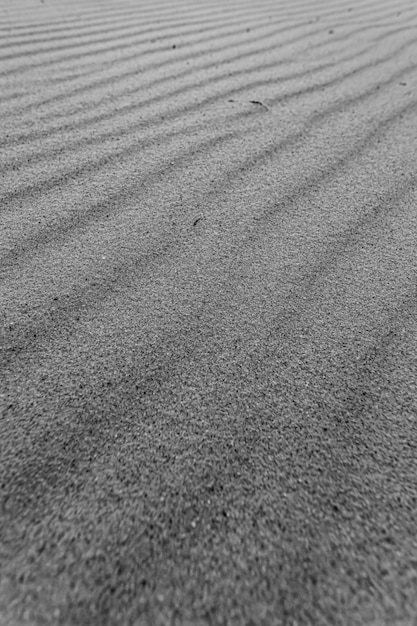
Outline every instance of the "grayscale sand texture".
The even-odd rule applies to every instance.
[[[417,2],[407,0],[0,0],[0,403],[0,626],[214,626],[417,625]]]

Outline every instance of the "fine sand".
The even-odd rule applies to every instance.
[[[1,395],[0,626],[210,625],[406,625],[417,624],[417,186],[417,2],[409,0],[0,0],[0,199]]]

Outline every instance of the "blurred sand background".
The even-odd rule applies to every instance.
[[[85,0],[0,0],[0,192],[1,402],[0,619],[1,625],[210,624],[294,625],[415,624],[417,619],[417,388],[416,281],[417,259],[417,5],[414,1],[266,0]]]

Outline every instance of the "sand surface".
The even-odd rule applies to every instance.
[[[0,343],[1,393],[0,625],[257,625],[417,624],[417,281],[417,5],[415,0],[13,0],[0,0]]]

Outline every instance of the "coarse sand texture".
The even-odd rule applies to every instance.
[[[417,2],[409,0],[0,0],[0,626],[417,626]]]

